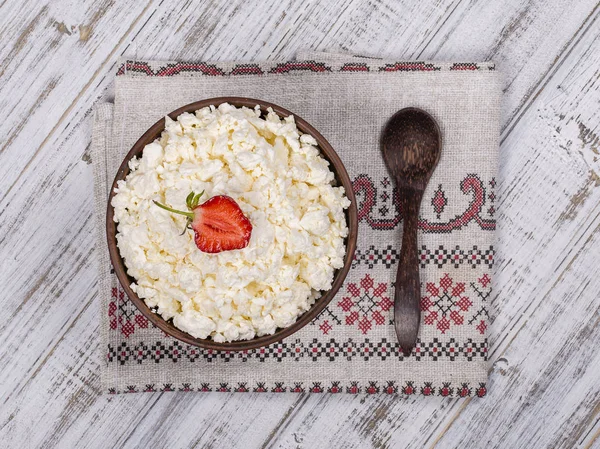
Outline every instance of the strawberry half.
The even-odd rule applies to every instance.
[[[225,251],[245,248],[249,242],[252,230],[252,224],[232,197],[221,195],[213,197],[202,204],[198,204],[200,198],[204,192],[197,194],[191,192],[186,199],[186,203],[190,212],[185,212],[174,209],[154,201],[156,205],[168,211],[188,217],[186,228],[194,229],[196,246],[202,251],[208,253],[217,253]]]

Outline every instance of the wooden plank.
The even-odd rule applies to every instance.
[[[568,0],[558,0],[551,3],[540,1],[523,1],[484,3],[462,2],[425,48],[421,49],[416,57],[428,59],[457,60],[491,60],[495,61],[505,80],[503,108],[503,130],[512,125],[539,91],[542,84],[550,78],[548,76],[560,61],[560,54],[564,55],[581,35],[582,27],[596,12],[597,2],[575,2]]]
[[[69,5],[52,3],[45,5],[31,4],[32,18],[23,30],[18,29],[20,11],[30,11],[28,7],[8,9],[4,4],[2,18],[7,20],[7,30],[19,35],[12,51],[5,55],[0,86],[2,105],[7,120],[1,124],[5,146],[1,153],[2,193],[0,220],[3,232],[0,241],[3,256],[0,283],[3,287],[4,309],[9,319],[2,322],[0,329],[3,335],[11,334],[0,357],[9,367],[6,380],[15,380],[34,369],[30,364],[40,360],[49,343],[58,339],[57,335],[81,309],[84,303],[74,309],[74,314],[56,313],[64,308],[62,295],[72,294],[71,302],[78,305],[82,295],[89,294],[89,282],[72,282],[81,268],[92,263],[93,238],[84,229],[91,216],[89,207],[82,208],[89,199],[91,184],[88,167],[79,159],[89,140],[89,128],[81,126],[72,150],[67,157],[59,145],[44,153],[45,159],[30,166],[37,145],[49,139],[47,132],[61,122],[61,117],[73,109],[73,101],[78,97],[82,102],[78,110],[70,119],[84,118],[98,92],[82,97],[80,92],[88,92],[96,70],[104,66],[106,59],[123,36],[120,32],[132,31],[129,26],[137,21],[143,8],[139,5],[125,11],[109,4],[92,2],[81,4],[76,13],[80,21],[67,20],[76,12]],[[76,81],[70,76],[67,61],[87,61],[92,56],[97,57],[93,70],[87,71],[89,62],[79,63],[84,70]],[[36,87],[45,81],[53,84],[52,92],[40,95]],[[62,17],[72,25],[56,26],[56,17]],[[6,382],[0,388],[3,393],[16,385]],[[27,165],[32,168],[20,178],[19,171]],[[23,346],[30,350],[25,354],[18,349]],[[29,222],[38,216],[39,225]],[[82,236],[77,242],[72,239],[73,235]],[[24,98],[10,93],[21,92]],[[82,25],[83,36],[76,24]],[[10,192],[16,184],[18,190]],[[73,128],[67,131],[74,134]]]
[[[583,28],[585,40],[578,43],[561,66],[556,79],[549,83],[533,104],[531,113],[524,116],[512,132],[508,131],[502,148],[501,179],[500,192],[499,243],[494,314],[499,315],[491,329],[493,356],[506,349],[526,322],[537,324],[537,316],[559,278],[563,284],[570,279],[569,265],[577,251],[592,255],[597,249],[583,244],[594,228],[584,218],[596,215],[592,208],[598,201],[597,176],[587,165],[597,147],[593,117],[598,114],[600,93],[589,88],[598,77],[597,62],[593,49],[588,48],[598,35],[594,30],[598,20],[596,11]],[[463,403],[457,402],[452,405],[452,412],[427,427],[432,433],[415,438],[410,432],[414,425],[413,421],[395,427],[389,424],[389,417],[402,412],[401,406],[394,404],[394,411],[375,424],[378,441],[393,441],[401,446],[414,447],[438,441],[444,447],[478,447],[482,440],[471,439],[464,432]],[[484,417],[499,415],[504,417],[499,399],[505,399],[511,390],[518,396],[528,390],[529,385],[517,386],[505,380],[505,384],[492,383],[490,387],[499,391],[496,401],[471,401],[465,408],[469,413],[470,428],[477,429],[481,438],[504,430],[493,426]],[[562,430],[568,437],[567,444],[571,444],[586,427],[585,423],[597,413],[593,401],[599,389],[589,379],[584,379],[574,402],[579,408]],[[540,403],[540,410],[530,415],[525,410],[511,419],[523,420],[522,433],[515,433],[508,447],[532,447],[531,443],[520,446],[518,438],[530,428],[537,428],[541,425],[534,416],[544,416],[544,407],[554,406],[557,402],[550,396]],[[339,443],[356,444],[361,440],[351,415],[344,415],[347,419],[327,432],[331,436],[325,444]],[[569,85],[568,103],[558,103],[552,111],[541,116],[536,108],[555,97],[559,86]],[[577,298],[577,308],[569,312],[583,321],[596,297],[592,288]],[[303,441],[310,447],[325,426],[315,428],[307,418],[298,416],[296,424],[288,426],[295,429],[294,439],[298,438],[298,426],[314,438]],[[569,372],[562,376],[548,377],[548,384],[561,388],[568,388]],[[561,340],[557,338],[553,346],[549,344],[546,361],[538,350],[539,364],[551,360],[552,351],[559,351]],[[587,366],[586,353],[578,354],[576,350],[569,361],[577,366]],[[529,356],[514,362],[526,366],[534,374],[539,367]],[[531,341],[517,339],[510,347],[534,347]],[[460,440],[442,437],[448,428],[463,436]],[[565,123],[558,123],[556,119],[569,112],[583,122],[563,117]],[[279,441],[286,445],[293,443],[292,435],[285,433]],[[568,333],[560,333],[561,328],[548,330],[549,334],[569,338]],[[564,148],[572,145],[577,150],[564,155]],[[331,417],[333,406],[320,412]],[[560,438],[557,433],[549,432],[547,438]],[[489,405],[482,413],[479,403]],[[305,416],[317,411],[306,409]],[[549,180],[554,180],[554,185],[547,186]],[[540,319],[539,326],[548,324]],[[511,421],[502,421],[505,426]],[[582,158],[578,152],[588,156]]]
[[[465,444],[465,434],[474,441],[485,436],[503,436],[500,440],[485,444],[494,447],[572,447],[586,436],[597,422],[600,402],[600,389],[594,368],[598,362],[596,351],[600,316],[597,301],[598,267],[594,260],[600,247],[597,232],[600,225],[598,162],[594,158],[597,147],[597,117],[600,112],[600,90],[598,86],[600,37],[596,31],[584,36],[532,106],[536,114],[528,114],[517,125],[503,147],[508,149],[504,167],[505,178],[519,184],[506,183],[501,190],[507,193],[502,200],[500,221],[511,219],[510,232],[500,233],[500,243],[508,249],[501,255],[497,309],[513,311],[520,318],[510,323],[511,329],[496,342],[495,352],[500,356],[491,377],[491,400],[467,407],[440,442],[452,447]],[[476,417],[489,416],[494,406],[499,407],[502,400],[502,413],[472,426]],[[493,324],[508,327],[507,314],[503,312]],[[521,419],[522,415],[544,417],[537,421]],[[598,30],[599,17],[589,25],[591,30]],[[548,222],[546,236],[537,231]]]
[[[598,441],[600,441],[600,417],[597,412],[593,419],[594,420],[590,424],[582,434],[581,438],[577,442],[577,447],[587,449],[598,446]],[[598,408],[598,404],[596,407]]]
[[[55,132],[74,106],[80,95],[89,92],[89,88],[105,67],[105,63],[110,60],[122,39],[133,31],[147,12],[150,4],[146,2],[135,2],[128,8],[117,7],[111,0],[78,2],[77,9],[64,2],[39,2],[28,0],[26,2],[3,4],[2,27],[10,44],[5,47],[0,74],[0,108],[9,113],[0,125],[0,156],[12,163],[0,165],[0,177],[3,181],[2,203],[4,202],[31,159],[48,143],[49,136]],[[89,106],[95,98],[86,97]]]
[[[79,95],[75,105],[62,121],[58,118],[59,127],[45,139],[47,144],[29,164],[22,177],[3,202],[2,228],[7,230],[0,244],[6,257],[2,274],[9,288],[5,294],[14,301],[7,304],[7,310],[14,315],[1,330],[6,342],[0,359],[3,363],[5,379],[3,397],[8,416],[0,420],[0,425],[10,429],[16,446],[26,434],[31,443],[53,445],[85,445],[91,436],[89,428],[77,424],[79,420],[94,422],[99,433],[111,434],[115,443],[130,441],[129,434],[141,415],[126,416],[129,407],[139,407],[144,414],[152,407],[162,410],[171,406],[177,408],[182,400],[174,394],[158,400],[146,394],[132,400],[122,396],[113,400],[124,404],[115,409],[102,398],[94,399],[98,387],[94,376],[81,376],[80,369],[98,370],[92,363],[97,335],[97,313],[93,301],[94,286],[88,281],[96,277],[94,263],[90,253],[93,243],[93,225],[90,219],[90,170],[82,142],[89,142],[89,104],[107,89],[111,76],[97,79],[98,84]],[[218,23],[230,13],[226,10],[206,6],[206,11],[193,10],[195,5],[190,5],[186,15],[199,18],[192,28],[180,27],[180,44],[170,42],[166,48],[179,48],[184,42],[205,37],[199,35],[207,21]],[[171,33],[161,25],[168,21],[186,16],[182,12],[159,5],[162,9],[147,21],[148,35],[137,35],[143,45],[164,41]],[[269,421],[263,429],[272,427],[298,399],[291,396],[270,407]],[[248,10],[240,10],[215,41],[220,44],[247,19]],[[32,229],[42,213],[46,222],[53,225],[43,227],[25,239],[18,230]],[[247,397],[229,399],[225,412],[232,414],[242,403],[252,406]],[[223,58],[234,57],[243,43],[222,49]],[[24,245],[38,249],[34,255],[23,252]],[[208,399],[204,394],[188,399],[205,403]],[[214,404],[219,404],[224,399],[219,395],[210,395]],[[33,436],[17,423],[28,423],[27,428],[36,430]],[[213,422],[214,418],[208,406],[205,422]],[[84,354],[83,365],[77,365],[77,354]],[[34,198],[18,192],[38,192]],[[47,404],[41,411],[35,404],[41,402]],[[114,427],[119,427],[122,432],[107,432]],[[305,14],[297,9],[295,20]],[[111,58],[98,64],[111,65]],[[13,155],[2,154],[4,162]],[[265,401],[265,397],[259,396],[254,400]],[[36,401],[30,401],[31,394],[35,394]],[[231,47],[231,56],[224,52]],[[230,437],[237,437],[237,429]],[[124,41],[119,49],[128,44]]]
[[[392,2],[367,3],[347,1],[323,7],[314,2],[287,4],[269,3],[260,8],[238,2],[223,4],[152,5],[131,29],[132,19],[123,19],[119,29],[132,30],[118,39],[108,24],[95,27],[89,37],[98,50],[86,54],[90,70],[74,76],[84,92],[67,89],[66,101],[51,96],[68,77],[63,65],[38,73],[38,83],[60,75],[58,83],[39,104],[45,116],[27,113],[43,89],[26,91],[13,85],[26,96],[12,125],[22,127],[0,158],[17,170],[0,177],[3,195],[8,185],[15,185],[1,203],[0,228],[7,231],[0,239],[3,262],[0,279],[10,319],[0,330],[5,346],[0,353],[3,407],[0,413],[0,434],[8,430],[13,446],[134,446],[142,441],[156,447],[173,441],[176,446],[234,444],[242,436],[248,447],[314,445],[335,441],[335,446],[400,444],[409,440],[413,447],[441,438],[440,443],[451,447],[467,424],[461,419],[478,401],[467,403],[437,399],[402,401],[385,397],[282,396],[199,394],[127,395],[109,399],[97,396],[97,312],[93,295],[94,263],[90,249],[93,245],[90,170],[83,152],[89,139],[89,106],[106,90],[113,77],[106,70],[135,37],[127,51],[142,57],[223,59],[286,58],[305,46],[319,49],[345,47],[351,51],[408,57],[442,43],[436,58],[482,55],[499,41],[503,67],[514,75],[515,91],[507,96],[508,112],[524,108],[514,101],[533,97],[552,73],[561,55],[578,46],[571,40],[595,6],[592,2],[554,2],[541,11],[542,2],[529,2],[527,9],[515,0],[496,16],[468,2],[445,4],[427,2],[418,6]],[[583,121],[552,122],[562,129],[555,140],[531,138],[538,132],[547,132],[544,120],[532,121],[511,140],[516,131],[508,133],[503,148],[503,179],[514,179],[515,183],[502,184],[500,229],[511,229],[511,234],[499,235],[501,247],[498,288],[502,311],[492,330],[497,347],[517,348],[507,342],[522,335],[520,316],[530,316],[528,323],[537,324],[533,306],[527,309],[520,304],[554,291],[545,274],[544,270],[564,270],[560,284],[590,267],[589,257],[565,270],[575,253],[566,251],[569,245],[587,257],[596,240],[585,245],[591,204],[596,203],[595,182],[582,162],[594,162],[597,140],[590,107],[570,103],[580,86],[576,79],[592,80],[597,59],[574,52],[565,65],[581,69],[553,92],[564,97],[559,110],[582,112]],[[536,180],[559,179],[558,198],[548,212],[527,202],[530,189],[540,188],[528,179],[542,169]],[[575,421],[596,423],[588,402],[570,420],[558,415],[554,421],[565,422],[566,431],[592,445],[586,429],[574,431]],[[540,36],[550,35],[527,66],[511,52],[539,44]],[[19,39],[26,54],[37,54],[48,29],[42,29],[39,39]],[[526,370],[521,379],[532,379],[531,367],[520,359],[529,353],[506,353],[507,367],[520,362]],[[32,22],[34,15],[9,9],[13,22]],[[24,74],[18,59],[0,53],[14,73]],[[538,225],[531,237],[521,230],[516,219]],[[56,124],[35,135],[40,117],[47,117]],[[42,145],[34,160],[29,149],[27,134]],[[517,416],[525,422],[536,426],[536,416],[525,409]],[[503,362],[494,370],[492,388],[502,388],[500,372]],[[577,399],[593,390],[583,375]],[[557,142],[570,150],[539,154]],[[475,35],[478,40],[468,55],[460,50]],[[544,262],[528,273],[526,264],[535,257]],[[532,105],[518,123],[537,115]],[[473,34],[472,24],[483,22],[480,35]],[[474,411],[470,422],[473,427],[483,419]],[[540,398],[536,411],[553,401]],[[515,215],[517,204],[532,210]],[[20,179],[14,176],[25,162],[26,169]],[[551,384],[561,385],[565,378],[554,376]],[[582,133],[580,156],[576,131]],[[118,17],[132,7],[111,12]],[[56,17],[49,8],[42,18]],[[559,297],[547,296],[554,305]],[[598,100],[594,90],[588,100]],[[567,166],[557,168],[557,158]],[[512,31],[501,37],[504,28]]]

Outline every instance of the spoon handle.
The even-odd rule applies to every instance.
[[[423,191],[405,188],[400,188],[399,192],[404,221],[402,243],[395,286],[394,313],[395,329],[399,343],[405,356],[409,356],[416,343],[420,322],[420,289],[419,266],[417,243],[417,233],[419,212]]]

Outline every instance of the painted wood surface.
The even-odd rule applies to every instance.
[[[600,448],[600,331],[598,257],[600,238],[600,3],[590,0],[426,1],[214,1],[12,0],[0,4],[0,110],[0,295],[4,318],[0,323],[0,447],[333,447]],[[383,396],[168,393],[101,396],[99,384],[98,308],[90,156],[90,111],[97,100],[110,97],[116,61],[121,54],[140,58],[238,60],[287,59],[300,49],[340,50],[407,59],[494,60],[505,78],[498,200],[498,251],[495,269],[489,393],[485,399],[404,398]]]

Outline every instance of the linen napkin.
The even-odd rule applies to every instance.
[[[105,393],[160,391],[312,392],[458,396],[482,396],[486,395],[488,309],[492,290],[491,275],[494,253],[497,154],[499,141],[500,81],[493,63],[398,61],[305,51],[294,61],[253,63],[120,61],[116,78],[114,103],[98,104],[95,110],[92,142],[102,315],[102,382]],[[243,96],[275,103],[299,115],[318,129],[336,150],[349,172],[358,201],[359,231],[357,250],[351,270],[342,288],[324,311],[306,327],[276,345],[244,352],[216,352],[186,345],[152,326],[126,297],[110,267],[104,230],[105,210],[109,187],[125,154],[146,129],[169,112],[197,100],[222,96]],[[394,287],[402,230],[402,219],[397,192],[382,159],[378,136],[391,114],[410,105],[431,112],[442,130],[443,148],[439,164],[424,195],[419,224],[422,323],[417,346],[409,357],[403,357],[392,326]]]

